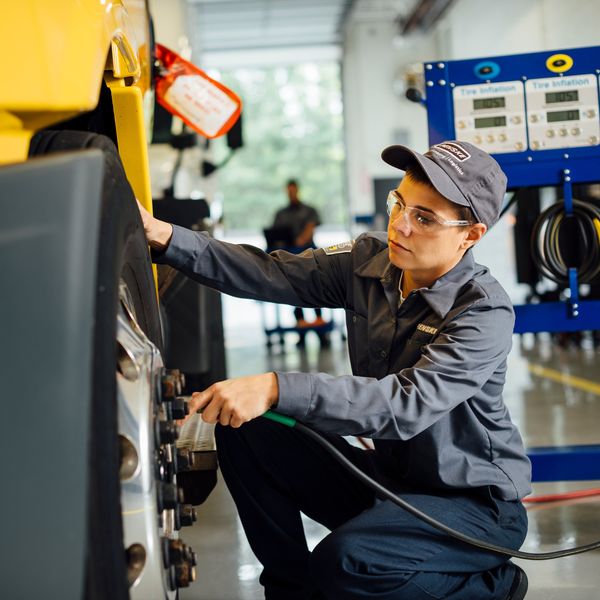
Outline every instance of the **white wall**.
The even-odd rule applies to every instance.
[[[354,20],[351,13],[345,32],[343,71],[347,161],[347,181],[351,214],[364,214],[373,211],[372,179],[376,177],[395,177],[398,172],[381,161],[380,153],[385,146],[396,143],[395,131],[406,128],[408,135],[408,144],[420,151],[428,147],[426,109],[394,94],[392,87],[394,77],[412,63],[440,59],[446,60],[520,53],[600,44],[600,0],[569,2],[562,0],[457,0],[444,17],[427,36],[413,35],[405,40],[401,47],[393,44],[396,27],[388,18],[379,22]]]
[[[392,44],[396,28],[392,22],[349,22],[346,34],[343,64],[343,91],[345,118],[348,186],[351,215],[372,212],[372,177],[394,176],[394,172],[381,161],[380,154],[384,147],[396,142],[395,131],[406,130],[408,137],[407,143],[421,149],[428,133],[425,109],[394,93],[393,81],[407,65],[434,55],[435,39],[417,38],[400,50]]]
[[[150,0],[150,10],[154,24],[156,41],[166,46],[187,59],[191,59],[191,44],[189,38],[189,7],[184,0]],[[200,165],[203,159],[211,160],[211,154],[200,145],[184,151],[181,166],[175,181],[175,197],[180,198],[202,198],[211,203],[217,193],[217,181],[215,177],[203,178],[200,174]],[[178,153],[166,144],[153,144],[149,150],[150,172],[153,198],[161,198],[164,190],[171,182],[173,170]],[[180,130],[182,125],[179,119],[175,118],[174,131]]]
[[[153,19],[155,31],[156,40],[160,43],[172,49],[176,52],[181,53],[182,49],[189,44],[186,38],[186,23],[187,9],[184,0],[149,0],[150,11]]]

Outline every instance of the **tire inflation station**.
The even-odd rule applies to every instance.
[[[578,208],[584,205],[573,198],[572,184],[600,182],[600,106],[599,101],[600,47],[588,47],[473,59],[431,62],[424,63],[426,99],[414,89],[408,98],[423,104],[427,108],[429,141],[430,145],[453,139],[471,142],[494,156],[508,177],[508,190],[525,187],[562,186],[561,222],[566,225],[576,220]],[[568,332],[600,329],[600,300],[580,300],[580,283],[587,283],[579,267],[567,264],[562,275],[553,279],[571,290],[567,300],[515,306],[516,320],[515,333]],[[600,445],[532,448],[527,451],[532,463],[534,481],[600,480]],[[592,243],[599,245],[600,225],[596,211],[589,220]]]

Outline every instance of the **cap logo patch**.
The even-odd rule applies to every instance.
[[[450,155],[445,152],[440,152],[437,148],[437,146],[433,146],[425,155],[426,156],[429,154],[437,156],[439,159],[444,161],[451,165],[460,175],[464,175],[464,171],[460,165],[453,158],[454,155]]]
[[[434,147],[447,153],[451,155],[456,159],[461,162],[463,162],[471,157],[471,154],[458,144],[450,142],[446,142],[435,145]]]

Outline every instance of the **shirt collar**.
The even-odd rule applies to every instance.
[[[392,270],[393,269],[397,270],[389,261],[387,245],[383,250],[374,255],[357,267],[354,271],[355,274],[361,277],[374,278],[382,280],[390,277]]]
[[[422,288],[416,291],[441,318],[445,317],[454,304],[461,289],[474,275],[476,265],[470,248],[464,255],[457,265],[441,277],[429,288]],[[389,262],[388,248],[385,248],[354,270],[355,274],[361,277],[376,278],[387,288],[393,280],[396,286],[400,276],[400,270]]]
[[[472,279],[475,273],[475,263],[472,252],[469,248],[457,265],[437,280],[434,283],[430,288],[422,288],[419,292],[423,298],[440,317],[444,318],[450,310],[454,304],[460,291],[467,282]]]

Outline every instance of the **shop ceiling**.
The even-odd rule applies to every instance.
[[[187,0],[190,18],[193,47],[203,53],[318,46],[337,46],[341,43],[343,30],[348,18],[359,21],[390,19],[398,23],[399,30],[409,33],[416,28],[424,29],[430,21],[438,18],[449,7],[450,0],[204,0]]]

